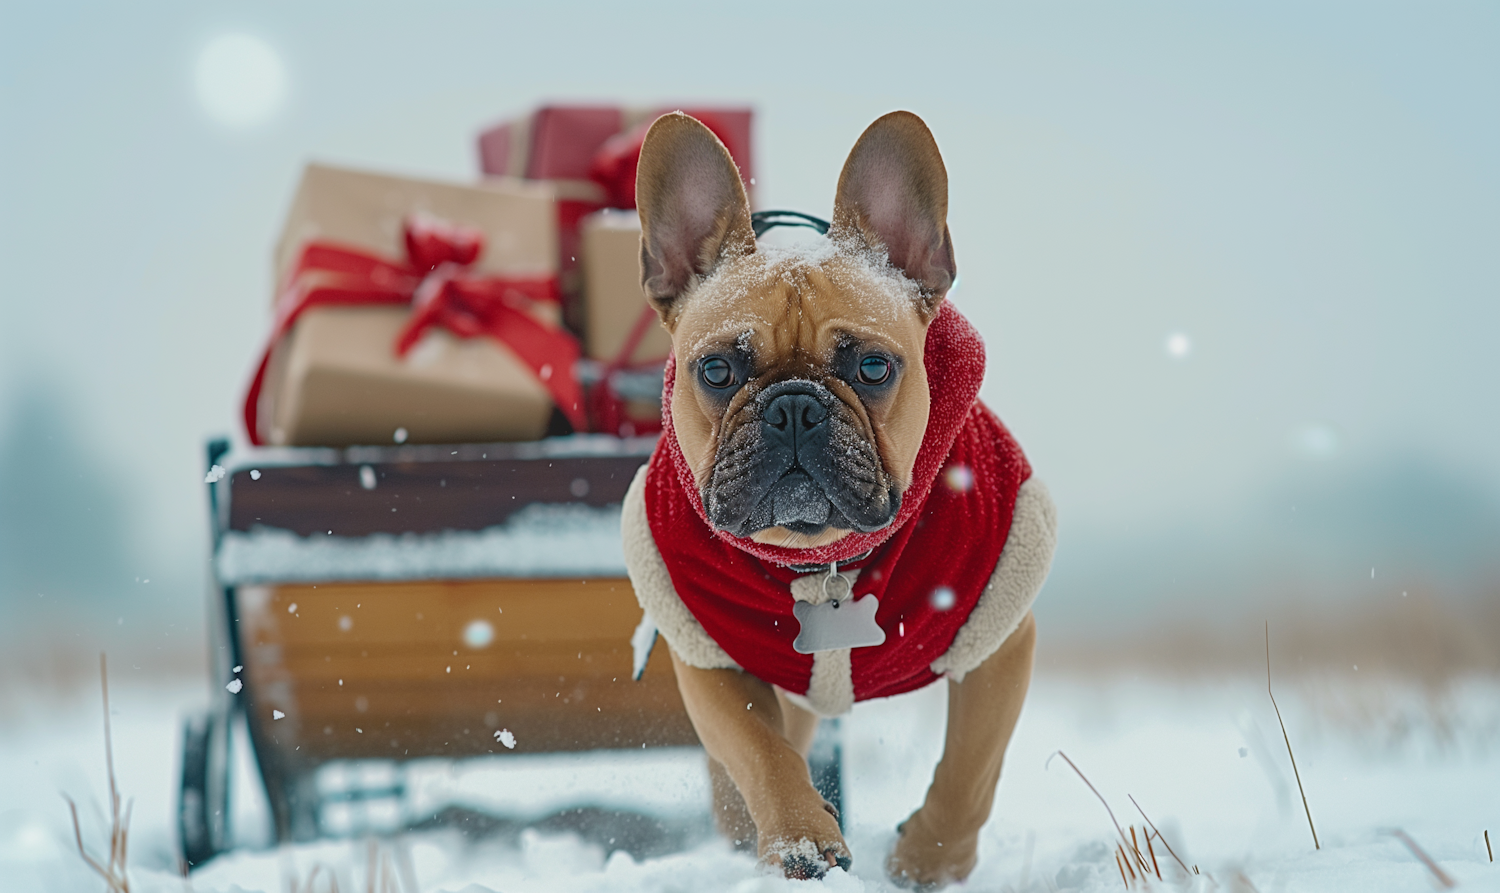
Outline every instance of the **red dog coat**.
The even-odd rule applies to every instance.
[[[880,600],[875,622],[887,633],[884,644],[853,649],[850,659],[855,700],[889,696],[921,688],[938,678],[929,665],[948,650],[991,578],[1010,530],[1019,489],[1032,471],[1016,441],[977,396],[984,369],[983,343],[968,321],[946,302],[928,329],[924,361],[931,397],[929,421],[899,513],[891,526],[871,533],[853,533],[830,545],[813,549],[788,549],[734,536],[710,527],[694,476],[683,456],[667,411],[663,433],[646,471],[644,498],[651,533],[679,598],[714,641],[746,672],[795,694],[808,692],[814,655],[796,653],[791,646],[799,631],[789,583],[800,575],[789,566],[841,562],[874,550],[848,567],[860,571],[852,593],[857,598],[874,593]],[[668,360],[663,405],[670,407],[676,364]]]

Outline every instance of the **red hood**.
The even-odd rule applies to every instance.
[[[902,494],[902,504],[892,524],[871,533],[852,533],[831,544],[815,548],[794,549],[760,543],[714,528],[708,518],[697,482],[675,436],[670,410],[675,378],[675,357],[668,358],[663,395],[663,434],[657,450],[670,457],[685,495],[704,524],[720,539],[765,562],[783,566],[842,562],[867,553],[888,541],[920,511],[978,395],[985,366],[984,343],[971,324],[945,301],[928,329],[924,353],[931,403],[927,428],[914,465],[911,483]]]

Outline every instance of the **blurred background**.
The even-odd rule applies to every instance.
[[[1033,8],[764,3],[708,4],[307,3],[6,4],[0,11],[0,556],[0,674],[13,680],[87,678],[102,646],[120,667],[195,672],[206,666],[204,438],[236,430],[235,409],[269,320],[271,248],[306,160],[466,181],[478,176],[475,139],[481,128],[547,100],[747,102],[756,107],[757,204],[827,214],[844,155],[870,120],[897,107],[919,112],[934,130],[950,170],[952,228],[962,279],[954,298],[990,346],[984,397],[1015,432],[1061,508],[1061,549],[1038,606],[1045,662],[1180,662],[1257,668],[1263,619],[1307,661],[1495,671],[1500,631],[1500,166],[1500,8],[1490,4],[1052,4]]]

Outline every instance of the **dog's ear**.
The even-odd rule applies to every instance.
[[[890,262],[921,286],[924,317],[934,316],[956,275],[956,265],[946,220],[948,203],[947,174],[935,140],[924,122],[911,112],[899,111],[884,115],[869,126],[852,149],[840,175],[830,237],[859,239],[867,246],[886,248]]]
[[[725,253],[754,253],[755,243],[746,193],[737,169],[727,149],[706,126],[689,116],[679,112],[661,116],[650,128],[643,142],[637,175],[636,198],[642,226],[641,272],[644,292],[670,330],[676,322],[677,300],[698,277],[708,273]]]

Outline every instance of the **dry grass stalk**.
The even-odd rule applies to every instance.
[[[1130,847],[1136,854],[1136,859],[1140,864],[1140,873],[1143,877],[1151,875],[1151,869],[1146,868],[1146,857],[1140,851],[1140,843],[1136,843],[1136,825],[1131,825],[1130,830]]]
[[[79,853],[86,864],[105,881],[109,893],[129,893],[130,889],[126,867],[128,840],[128,829],[133,801],[125,803],[123,813],[113,763],[111,726],[108,694],[106,656],[100,653],[101,690],[103,698],[105,747],[111,811],[110,815],[111,825],[108,857],[102,862],[89,854],[84,847],[76,803],[64,794],[69,807]]]
[[[390,852],[379,847],[374,839],[369,841],[367,858],[366,893],[402,893],[402,886],[392,863]]]
[[[1320,846],[1311,814],[1292,750],[1286,728],[1271,688],[1271,668],[1269,650],[1269,625],[1267,620],[1265,627],[1266,662],[1268,695],[1272,703],[1282,730],[1297,783],[1315,845],[1315,850],[1320,850]]]
[[[1113,812],[1111,808],[1103,796],[1066,754],[1059,749],[1053,755],[1062,757],[1099,800],[1106,810],[1120,838],[1122,845],[1129,842]],[[1050,763],[1050,756],[1048,762]]]
[[[404,890],[408,893],[420,893],[421,885],[417,877],[409,848],[403,839],[397,838],[392,847],[396,864],[396,868]]]
[[[340,893],[337,873],[323,864],[319,863],[313,866],[304,884],[299,885],[295,874],[288,876],[287,881],[289,893],[314,893],[316,878],[326,870],[328,877],[328,884],[326,888],[327,893]]]
[[[369,893],[377,893],[377,872],[380,867],[379,862],[379,850],[376,841],[372,839],[368,843],[367,849],[366,872],[366,888]]]
[[[1119,850],[1117,846],[1117,852],[1114,854],[1118,869],[1124,885],[1127,890],[1129,889],[1129,883],[1125,873],[1124,863],[1121,859]]]
[[[1131,864],[1129,856],[1125,851],[1122,844],[1117,846],[1119,857],[1123,859],[1126,868],[1132,881],[1136,880],[1137,876],[1135,871]]]
[[[1489,857],[1489,861],[1493,863],[1494,859],[1489,837],[1487,829],[1484,832],[1484,838],[1486,845],[1487,852]]]
[[[409,880],[403,880],[402,874],[392,856],[391,850],[381,847],[376,839],[370,839],[367,846],[364,884],[361,893],[399,893],[416,889],[414,876]],[[291,865],[286,866],[285,887],[288,893],[340,893],[340,886],[337,872],[324,863],[314,863],[305,880],[299,882],[297,873]],[[326,877],[326,884],[320,887],[316,883],[321,875]],[[397,849],[396,861],[402,860],[401,851]]]
[[[1397,828],[1388,832],[1403,843],[1415,857],[1425,865],[1433,875],[1438,884],[1444,889],[1454,889],[1458,883],[1441,868],[1404,830]]]
[[[1157,839],[1162,839],[1165,847],[1174,860],[1179,864],[1185,873],[1189,873],[1189,867],[1172,849],[1159,830],[1149,818],[1132,795],[1127,795]],[[1196,866],[1190,872],[1196,875],[1198,872]],[[1148,845],[1151,838],[1148,837]]]
[[[1156,857],[1154,853],[1154,848],[1151,843],[1151,834],[1146,834],[1146,841],[1152,864],[1152,867],[1159,880],[1163,880]]]

